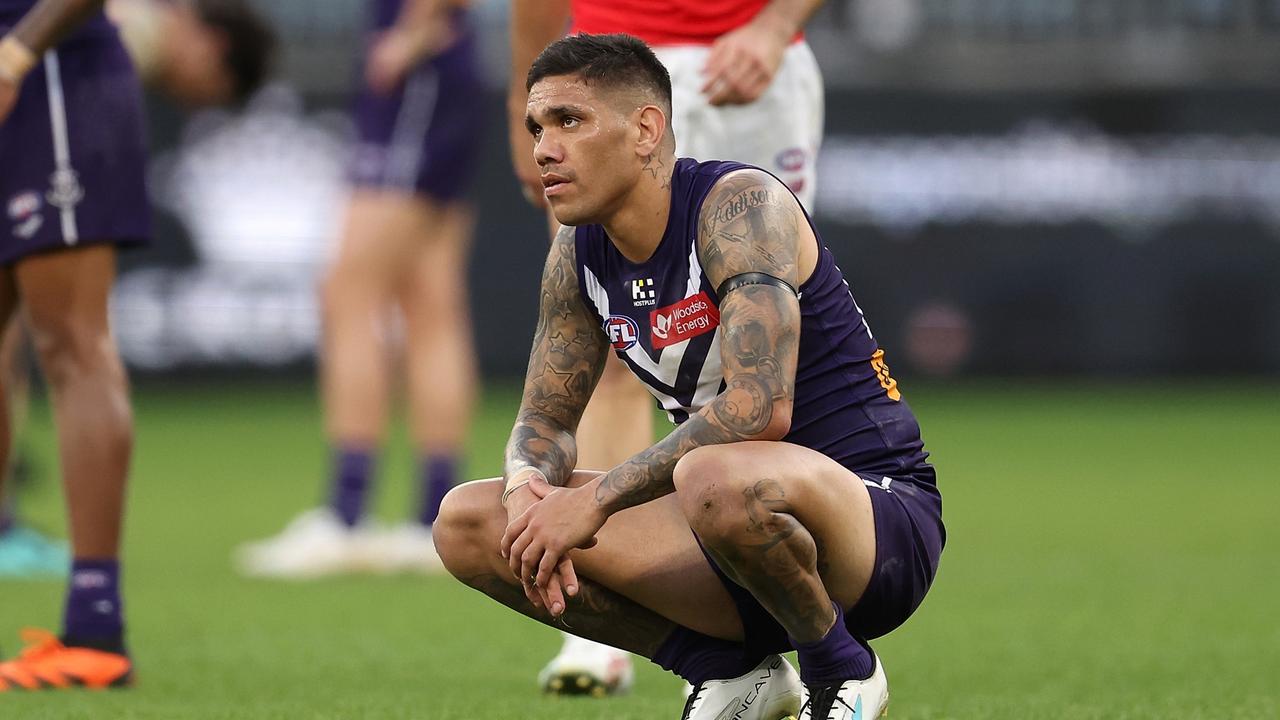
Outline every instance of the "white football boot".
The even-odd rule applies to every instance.
[[[838,685],[824,686],[805,686],[804,701],[799,716],[800,720],[876,720],[886,715],[889,699],[887,679],[880,659],[873,654],[875,668],[872,675],[866,680],[850,680]]]
[[[681,720],[720,720],[727,717],[736,720],[775,720],[794,719],[801,705],[803,686],[798,674],[788,661],[778,655],[769,655],[751,671],[735,679],[706,681],[694,687],[685,705]]]
[[[375,570],[378,532],[371,524],[363,523],[353,528],[346,525],[328,508],[316,508],[303,513],[290,522],[278,535],[259,541],[247,543],[237,548],[234,559],[238,570],[245,576],[284,579],[310,579],[339,574]]]
[[[630,690],[634,680],[634,669],[630,654],[622,650],[564,633],[564,643],[560,651],[539,673],[538,682],[544,692],[561,695],[588,695],[594,697],[623,694]]]
[[[417,522],[405,522],[387,529],[379,534],[376,540],[376,546],[372,560],[376,570],[385,573],[395,573],[406,572],[424,574],[440,574],[446,570],[434,546],[431,527]]]

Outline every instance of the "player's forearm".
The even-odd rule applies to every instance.
[[[522,411],[513,429],[506,448],[504,468],[504,477],[510,482],[530,468],[537,470],[552,486],[565,486],[576,465],[577,455],[576,443],[573,432],[550,421],[535,411]]]
[[[506,448],[504,474],[509,479],[524,468],[532,467],[539,470],[551,485],[563,486],[576,466],[577,454],[575,435],[577,424],[601,373],[603,355],[589,340],[586,333],[567,333],[574,340],[564,340],[566,334],[560,327],[550,331],[540,322],[526,380],[523,401]]]
[[[10,39],[19,43],[34,56],[38,56],[55,45],[73,30],[83,23],[102,7],[104,0],[40,0],[18,23],[9,34],[6,40]]]
[[[764,7],[756,17],[754,21],[765,25],[777,31],[780,35],[789,38],[801,30],[816,11],[822,5],[822,0],[774,0]]]
[[[512,0],[510,18],[511,67],[508,98],[509,110],[523,118],[527,98],[526,79],[531,64],[546,46],[563,35],[567,27],[570,15],[569,0]]]
[[[609,514],[657,499],[674,491],[674,472],[677,463],[684,455],[698,447],[756,440],[781,440],[790,428],[791,395],[787,391],[774,389],[783,385],[779,378],[763,378],[756,373],[742,373],[729,380],[726,390],[659,442],[608,472],[596,482],[595,496],[597,504]]]
[[[583,304],[578,288],[574,228],[562,227],[550,247],[541,282],[538,322],[534,334],[520,410],[507,448],[506,461],[507,477],[525,467],[537,467],[552,485],[564,485],[576,465],[576,443],[573,437],[579,421],[603,370],[607,350],[604,336]]]

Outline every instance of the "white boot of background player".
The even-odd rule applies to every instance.
[[[563,695],[588,695],[596,697],[626,693],[630,690],[634,679],[634,669],[630,654],[622,650],[564,633],[564,643],[560,651],[539,673],[538,682],[544,692]]]
[[[294,519],[277,535],[258,541],[246,543],[237,548],[234,557],[236,567],[242,574],[253,577],[285,579],[309,579],[347,573],[375,571],[382,531],[370,521],[349,528],[327,506],[305,511]]]

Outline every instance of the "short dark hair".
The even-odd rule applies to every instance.
[[[227,44],[222,62],[232,78],[232,99],[238,104],[244,102],[261,87],[270,73],[274,60],[277,43],[276,34],[269,22],[245,0],[197,0],[195,7],[204,25],[219,31],[224,35]]]
[[[584,34],[572,35],[556,41],[547,46],[532,63],[526,80],[526,90],[531,89],[535,83],[549,76],[578,75],[589,84],[599,84],[609,87],[645,86],[656,93],[670,108],[672,93],[669,73],[646,43],[630,35],[619,33],[596,35]]]

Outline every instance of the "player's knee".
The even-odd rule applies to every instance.
[[[473,575],[489,563],[489,555],[496,555],[501,529],[495,534],[496,497],[484,483],[466,483],[452,489],[444,498],[437,518],[432,527],[432,534],[438,553],[446,568],[456,576],[463,577]]]
[[[742,490],[731,451],[724,446],[708,446],[694,449],[681,458],[677,463],[673,473],[673,480],[682,509],[691,527],[700,537],[709,538],[722,536],[732,530],[732,513],[735,501],[741,510]]]
[[[33,345],[40,359],[41,368],[51,384],[56,386],[80,376],[90,374],[109,365],[113,345],[105,328],[92,324],[80,322],[73,318],[61,318],[46,322],[33,321],[32,335]]]

